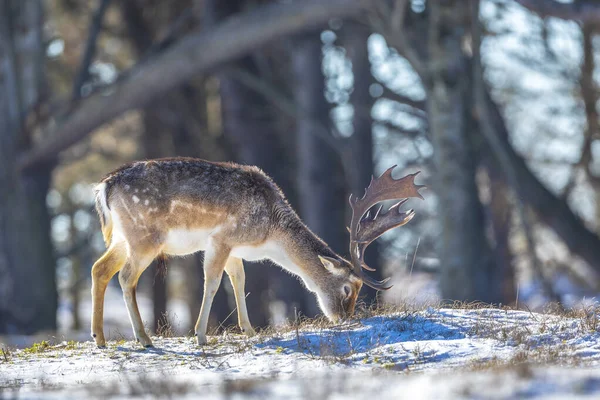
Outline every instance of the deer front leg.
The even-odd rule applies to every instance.
[[[230,249],[225,246],[216,244],[213,242],[206,248],[204,259],[204,290],[203,299],[199,316],[195,328],[198,345],[202,345],[207,343],[206,333],[207,329],[209,316],[212,305],[213,299],[219,287],[221,280],[225,264],[229,255]]]
[[[92,305],[91,328],[91,334],[94,339],[97,347],[106,347],[106,342],[103,330],[103,313],[105,292],[108,284],[111,279],[123,266],[126,260],[126,252],[123,244],[110,245],[111,246],[100,259],[96,262],[92,268]]]
[[[154,257],[137,258],[132,256],[127,264],[119,274],[119,279],[130,320],[132,325],[134,334],[138,342],[143,346],[147,348],[153,347],[152,341],[146,332],[143,323],[138,307],[136,297],[136,289],[139,278],[141,274],[148,266]]]
[[[230,279],[234,292],[236,302],[238,321],[238,323],[242,331],[248,336],[254,336],[256,333],[252,327],[249,318],[246,304],[245,287],[245,273],[242,259],[233,257],[229,257],[226,264],[225,269]]]

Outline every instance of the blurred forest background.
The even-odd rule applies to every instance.
[[[348,195],[361,194],[372,176],[397,163],[396,177],[421,169],[418,183],[429,185],[423,201],[410,200],[418,215],[409,225],[385,235],[366,256],[380,276],[392,276],[393,289],[379,295],[363,288],[363,302],[384,301],[474,300],[539,308],[552,301],[571,307],[593,302],[600,286],[600,124],[598,107],[600,6],[595,1],[515,0],[126,0],[0,0],[0,334],[30,334],[43,331],[88,331],[90,268],[104,248],[93,204],[92,186],[109,171],[130,160],[178,155],[258,165],[275,179],[308,226],[342,255],[347,255]],[[170,260],[166,278],[151,268],[140,280],[143,317],[155,332],[167,323],[186,333],[197,316],[202,296],[202,256]],[[246,264],[249,317],[255,326],[281,323],[299,313],[310,316],[319,314],[314,298],[297,280],[277,267]],[[234,324],[228,279],[224,281],[212,311],[212,327]],[[106,326],[129,326],[117,284],[109,288]]]

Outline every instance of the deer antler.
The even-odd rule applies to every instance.
[[[363,281],[367,285],[377,290],[386,290],[392,287],[384,285],[389,281],[389,278],[379,281],[374,279],[363,273],[362,269],[375,271],[364,263],[364,253],[368,245],[388,230],[401,226],[409,222],[415,215],[414,211],[400,212],[399,208],[411,197],[423,199],[419,191],[425,185],[416,185],[413,180],[420,171],[406,176],[400,179],[395,179],[391,176],[396,164],[387,170],[377,179],[372,178],[362,198],[355,198],[351,195],[349,200],[353,212],[350,228],[350,252],[354,271]],[[387,212],[381,214],[382,205],[375,207],[380,201],[402,199],[397,203],[389,208]]]

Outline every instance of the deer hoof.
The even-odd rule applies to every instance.
[[[247,328],[242,328],[243,333],[247,336],[250,337],[252,337],[256,335],[256,331],[251,327],[245,327]]]
[[[197,342],[198,346],[202,346],[207,344],[207,340],[206,335],[201,335],[197,334]]]

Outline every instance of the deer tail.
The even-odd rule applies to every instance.
[[[103,182],[95,187],[96,196],[95,194],[95,204],[96,210],[99,216],[101,227],[102,232],[105,243],[107,247],[111,244],[112,236],[113,224],[107,197],[107,186],[106,182]]]

